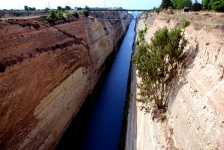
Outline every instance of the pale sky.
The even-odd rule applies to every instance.
[[[50,6],[50,8],[57,8],[57,6],[63,6],[61,7],[69,6],[72,8],[77,7],[75,6],[82,7],[86,6],[93,7],[104,7],[104,5],[107,7],[121,7],[125,9],[152,9],[154,6],[157,7],[160,5],[162,0],[0,0],[0,9],[24,9],[24,5],[26,5],[30,7],[34,7],[37,9],[43,9]]]

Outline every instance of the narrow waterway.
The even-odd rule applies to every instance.
[[[134,19],[131,23],[119,50],[108,74],[103,82],[92,103],[87,106],[84,106],[76,116],[64,134],[57,146],[56,149],[61,150],[114,150],[118,149],[121,131],[122,126],[122,122],[123,112],[126,96],[126,92],[128,76],[130,64],[130,60],[132,51],[132,46],[135,32],[134,31],[135,23]]]

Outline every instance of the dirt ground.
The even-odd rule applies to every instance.
[[[175,18],[176,19],[182,20],[184,18],[189,21],[196,26],[197,26],[198,31],[199,30],[205,26],[213,28],[223,28],[224,30],[224,13],[220,13],[209,11],[191,12],[185,12],[177,11],[173,11],[174,13],[172,14],[168,12],[170,11],[164,11],[160,13],[162,15],[171,17],[171,19]]]

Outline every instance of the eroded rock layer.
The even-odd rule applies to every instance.
[[[118,21],[100,21],[96,19],[82,18],[78,19],[62,20],[51,26],[44,23],[42,18],[22,20],[13,20],[6,22],[0,22],[0,111],[0,141],[1,149],[49,149],[54,147],[71,120],[77,112],[85,99],[93,90],[99,79],[103,74],[106,67],[107,61],[117,49],[119,42],[125,33],[130,22],[126,20]]]

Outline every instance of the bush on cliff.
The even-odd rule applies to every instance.
[[[138,72],[138,76],[140,77],[141,81],[138,85],[140,92],[139,91],[140,99],[136,99],[142,103],[142,108],[147,112],[151,107],[151,106],[166,110],[168,100],[168,96],[171,91],[174,82],[173,78],[174,79],[177,73],[178,66],[185,57],[185,55],[183,52],[185,46],[186,46],[187,42],[181,29],[177,28],[172,29],[169,31],[166,27],[156,31],[153,38],[151,38],[151,44],[142,43],[138,45],[136,51],[133,56],[132,60],[135,65]]]
[[[61,12],[57,12],[56,15],[56,19],[58,20],[63,18],[63,13]]]
[[[89,16],[89,14],[88,10],[83,10],[83,15],[87,17]]]
[[[73,15],[74,17],[79,18],[79,16],[78,12],[74,12]]]
[[[183,29],[190,25],[190,23],[186,18],[182,18],[180,26],[182,27],[180,28],[184,28]]]
[[[49,18],[50,17],[52,19],[56,18],[56,11],[54,10],[50,10]]]
[[[139,40],[140,44],[141,43],[145,42],[145,35],[147,31],[147,27],[146,24],[144,30],[139,30],[138,33],[138,38],[137,43],[138,41]],[[137,44],[138,46],[139,43]]]
[[[72,14],[68,12],[66,14],[67,18],[69,18],[73,17],[73,14]]]

